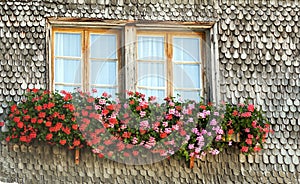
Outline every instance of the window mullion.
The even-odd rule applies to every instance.
[[[167,79],[166,77],[167,81],[167,96],[173,96],[173,65],[172,61],[173,59],[173,55],[172,40],[172,36],[170,34],[166,34],[166,42],[165,40],[166,48],[167,64]]]
[[[83,39],[82,58],[83,72],[82,85],[84,91],[88,91],[89,89],[90,82],[89,77],[90,76],[89,71],[89,38],[89,31],[84,30],[83,33]]]

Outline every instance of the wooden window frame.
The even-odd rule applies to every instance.
[[[117,29],[107,29],[85,28],[72,28],[58,27],[54,27],[52,28],[51,37],[51,57],[50,72],[51,70],[50,79],[50,90],[54,92],[56,83],[54,78],[55,74],[55,38],[55,33],[80,33],[81,35],[81,89],[84,91],[90,91],[92,84],[90,84],[90,59],[96,59],[94,58],[90,58],[90,48],[89,50],[90,42],[90,38],[91,34],[96,34],[107,33],[116,35],[116,48],[117,56],[116,60],[117,64],[116,72],[117,70],[116,80],[117,78],[116,84],[116,88],[117,92],[121,90],[122,85],[119,85],[120,77],[118,74],[121,69],[122,65],[121,48],[121,31]],[[67,83],[60,83],[64,85]],[[100,59],[104,59],[106,58],[102,58]]]
[[[119,91],[132,90],[136,90],[136,58],[136,53],[133,52],[136,50],[136,38],[137,32],[144,31],[148,31],[159,32],[163,31],[183,34],[183,32],[190,33],[197,33],[203,40],[201,45],[202,49],[201,54],[201,94],[205,101],[213,101],[217,103],[220,101],[220,90],[218,48],[217,36],[218,28],[214,22],[201,23],[197,22],[178,22],[168,21],[158,22],[152,21],[148,22],[119,20],[121,21],[111,20],[98,21],[87,19],[61,18],[49,18],[47,21],[46,31],[48,57],[47,57],[49,69],[49,89],[54,91],[54,32],[58,30],[92,30],[96,31],[103,30],[107,31],[113,29],[119,32],[118,36],[120,45],[118,48],[118,61],[119,65],[118,82],[119,82],[118,89]],[[86,86],[84,90],[89,89]],[[170,90],[173,94],[173,90]]]
[[[165,91],[166,89],[165,95],[168,96],[174,96],[174,91],[175,89],[173,83],[174,83],[173,74],[173,65],[177,63],[173,63],[173,38],[177,36],[177,37],[181,37],[188,38],[188,37],[195,38],[200,38],[199,55],[200,62],[199,60],[200,69],[199,73],[200,73],[199,79],[200,79],[200,98],[204,96],[205,80],[205,62],[206,60],[205,55],[206,51],[205,47],[206,37],[204,32],[202,31],[195,32],[193,31],[184,31],[180,30],[176,31],[167,30],[145,30],[141,29],[143,30],[138,30],[136,33],[136,37],[135,39],[137,43],[138,44],[138,36],[142,35],[143,36],[163,36],[165,39],[164,44],[164,48],[166,64],[165,72],[166,74],[166,86]],[[137,54],[135,65],[135,77],[137,81],[138,79],[138,62],[142,62],[138,60],[138,45],[136,47],[136,56]],[[138,87],[138,83],[136,80],[135,85],[135,89],[139,88]],[[186,62],[182,62],[182,64],[191,64],[187,62]],[[195,89],[197,88],[192,88],[196,91],[199,91]],[[195,61],[190,63],[195,64]]]

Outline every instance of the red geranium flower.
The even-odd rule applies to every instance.
[[[65,145],[66,144],[66,140],[64,139],[62,140],[61,140],[58,142],[62,145]]]
[[[54,134],[48,133],[50,134],[47,134],[45,138],[47,139],[45,140],[49,140],[48,141],[52,139],[53,135]]]
[[[163,132],[164,133],[160,133],[160,138],[166,138],[168,136],[167,133]]]

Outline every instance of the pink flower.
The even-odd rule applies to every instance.
[[[169,114],[175,114],[175,109],[169,109]]]
[[[254,105],[253,104],[249,104],[247,108],[249,110],[247,111],[253,112],[254,110]]]
[[[147,114],[146,113],[145,111],[140,111],[140,116],[143,117]]]
[[[247,128],[246,127],[245,132],[249,133],[250,132],[250,128]]]
[[[253,144],[252,143],[252,139],[246,139],[245,142],[249,145]]]
[[[194,150],[194,144],[189,144],[188,147],[188,149],[192,150],[193,148]]]

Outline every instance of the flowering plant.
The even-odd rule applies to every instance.
[[[87,136],[92,135],[87,144],[93,147],[93,152],[98,153],[100,157],[104,156],[122,158],[129,157],[130,155],[135,156],[141,154],[157,154],[162,157],[174,154],[174,152],[181,146],[175,144],[175,138],[183,140],[182,137],[174,136],[168,136],[177,132],[181,134],[185,134],[185,132],[182,128],[181,115],[181,104],[173,98],[166,98],[164,104],[159,104],[155,101],[155,97],[151,96],[146,100],[145,95],[138,92],[127,92],[128,98],[126,99],[116,99],[116,101],[111,100],[111,96],[104,92],[101,97],[95,99],[95,108],[100,117],[101,125],[98,125],[98,128],[102,126],[101,130],[92,126],[87,126]],[[105,130],[108,134],[101,134],[101,140],[97,138],[97,132],[104,133]]]
[[[188,108],[187,108],[189,116],[188,116],[190,124],[188,125],[189,129],[185,142],[182,146],[179,152],[179,155],[184,156],[187,160],[193,157],[197,158],[201,158],[208,153],[215,155],[220,153],[221,149],[219,142],[222,140],[223,131],[221,126],[221,122],[223,117],[223,115],[218,112],[214,106],[210,102],[207,106],[202,103],[197,103],[190,101],[186,103]]]
[[[187,158],[200,158],[208,153],[215,155],[222,151],[223,146],[237,145],[244,154],[260,151],[265,140],[268,132],[272,132],[270,124],[260,111],[250,103],[234,105],[224,103],[221,109],[211,104],[197,103],[193,101],[183,101],[179,99],[167,97],[164,103],[158,104],[153,96],[146,99],[145,95],[138,92],[127,92],[127,98],[113,100],[110,95],[104,93],[99,97],[94,98],[88,93],[78,90],[72,93],[61,91],[61,93],[34,89],[26,92],[24,100],[16,104],[11,104],[6,121],[0,123],[2,131],[0,139],[17,143],[23,143],[27,144],[37,140],[68,147],[70,149],[80,148],[86,145],[101,157],[105,156],[120,161],[139,156],[146,158],[157,156],[161,158],[168,157],[178,151],[178,155]],[[232,134],[240,134],[240,142],[232,142],[231,138]]]
[[[270,122],[264,117],[262,112],[259,110],[252,104],[247,103],[243,104],[234,105],[226,103],[224,104],[226,109],[225,111],[224,120],[222,124],[223,129],[226,133],[224,139],[228,141],[230,145],[231,143],[230,139],[232,135],[239,133],[240,137],[240,141],[236,143],[240,149],[242,153],[246,154],[246,155],[252,152],[256,152],[262,150],[262,145],[265,141],[266,137],[269,132],[273,132],[270,127]]]
[[[9,113],[6,122],[1,124],[4,130],[2,134],[7,142],[8,141],[19,143],[29,143],[35,140],[45,141],[51,144],[56,144],[66,146],[71,149],[81,147],[83,142],[81,133],[78,131],[78,127],[76,123],[76,119],[74,115],[75,109],[74,105],[71,102],[72,98],[71,94],[63,91],[63,95],[58,93],[34,89],[32,90],[28,90],[24,97],[25,100],[22,101],[17,104],[11,104]]]

